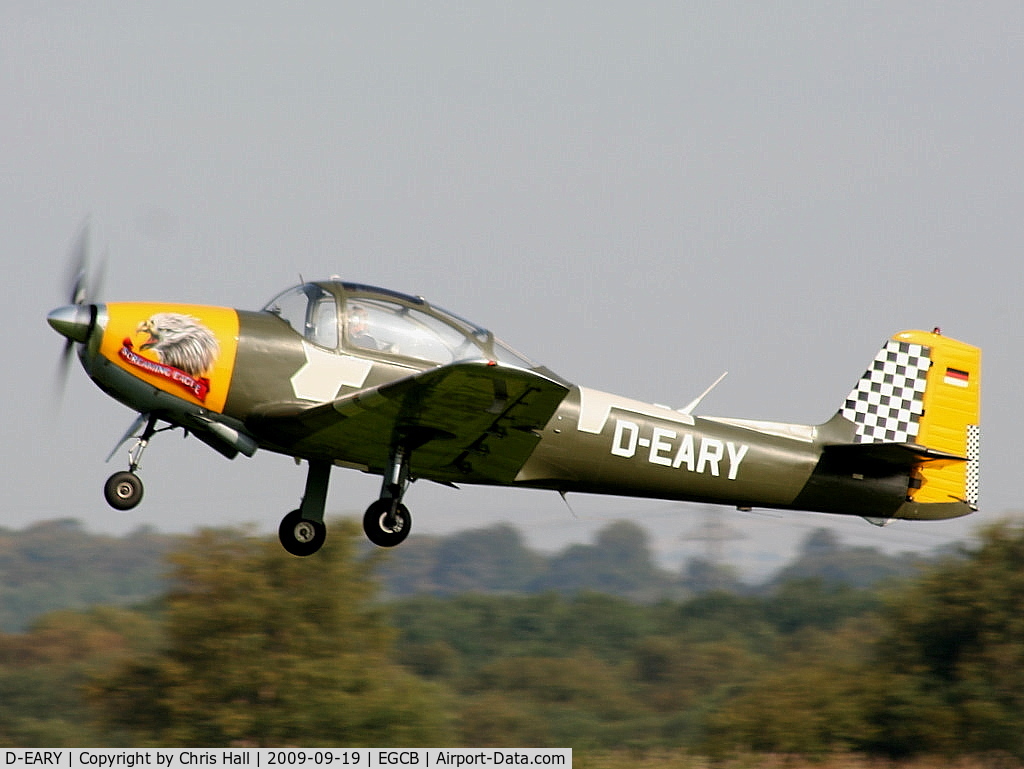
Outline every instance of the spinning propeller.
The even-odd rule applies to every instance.
[[[105,271],[103,261],[96,270],[91,270],[89,252],[89,224],[87,220],[82,226],[72,245],[65,281],[65,293],[70,303],[51,311],[47,317],[48,324],[66,338],[57,368],[55,390],[58,396],[62,396],[65,388],[75,343],[86,343],[95,324],[97,312],[95,302],[101,288]]]

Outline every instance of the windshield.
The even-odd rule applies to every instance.
[[[334,296],[315,284],[305,284],[288,290],[274,298],[262,309],[277,316],[286,322],[298,333],[315,344],[331,349],[336,349],[339,342],[337,304]]]
[[[433,306],[433,309],[472,329],[472,334],[482,346],[490,342],[493,346],[493,358],[499,362],[523,368],[538,368],[539,365],[500,340],[489,331],[449,311]]]
[[[498,362],[529,369],[538,368],[538,364],[535,363],[496,338],[493,343],[495,358]]]

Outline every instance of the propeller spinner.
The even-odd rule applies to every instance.
[[[48,324],[67,339],[59,360],[56,378],[56,393],[61,396],[65,388],[75,343],[86,343],[95,324],[97,309],[94,303],[102,281],[104,271],[102,266],[91,274],[89,254],[90,227],[87,220],[82,226],[71,248],[65,287],[65,295],[71,303],[51,311],[47,317]]]

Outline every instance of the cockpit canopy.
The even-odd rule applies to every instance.
[[[315,345],[331,350],[344,350],[361,355],[403,358],[439,365],[462,360],[486,359],[523,368],[535,369],[537,365],[500,341],[491,332],[428,303],[424,299],[374,287],[332,281],[303,284],[284,291],[269,302],[263,309],[289,324],[293,330]]]

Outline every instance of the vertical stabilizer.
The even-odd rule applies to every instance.
[[[916,446],[928,450],[934,458],[924,456],[911,470],[907,517],[929,517],[920,505],[960,502],[976,510],[978,495],[980,388],[981,349],[941,335],[936,328],[935,332],[909,331],[896,334],[885,344],[847,399],[841,411],[841,415],[855,424],[857,444],[891,443]]]

